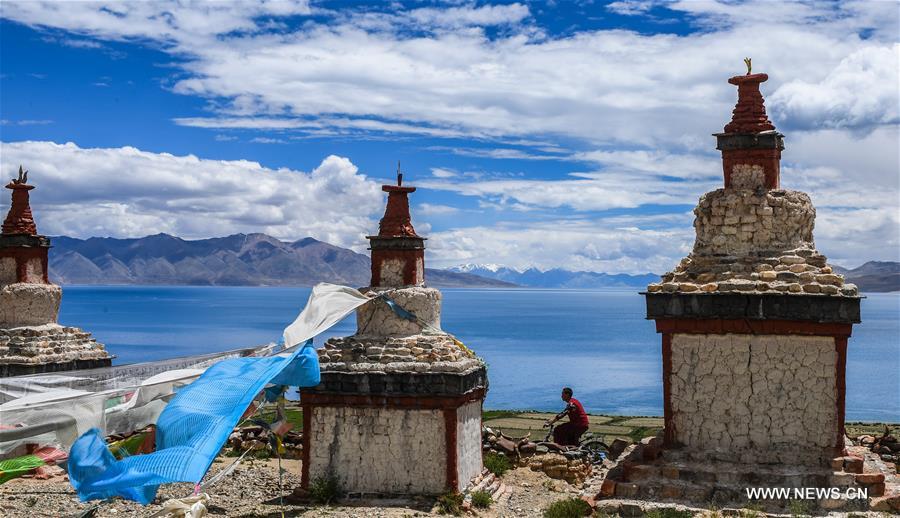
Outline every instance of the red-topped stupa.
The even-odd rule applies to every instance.
[[[426,238],[417,235],[411,221],[408,194],[415,192],[416,188],[402,185],[403,176],[398,167],[397,185],[383,185],[381,189],[389,194],[385,213],[379,224],[379,235],[366,237],[370,240],[371,260],[371,287],[424,286],[424,242]]]
[[[357,309],[357,329],[355,335],[329,339],[319,351],[321,385],[301,390],[304,444],[301,483],[305,490],[315,478],[330,475],[340,478],[343,490],[354,495],[437,494],[465,489],[483,470],[481,451],[481,411],[487,388],[486,365],[460,342],[441,329],[441,292],[425,285],[424,238],[416,234],[411,221],[408,196],[416,188],[403,185],[399,170],[396,185],[382,186],[388,194],[387,206],[376,236],[367,236],[371,243],[372,284],[359,290],[373,300]]]
[[[738,86],[738,100],[734,109],[731,122],[725,125],[723,133],[715,134],[717,138],[717,149],[722,151],[725,187],[763,187],[767,189],[778,189],[780,185],[780,166],[781,152],[784,148],[783,135],[775,131],[775,127],[767,117],[763,97],[760,91],[760,84],[768,80],[768,75],[763,73],[751,74],[751,61],[748,57],[745,61],[748,69],[747,74],[731,77],[727,82]],[[760,167],[753,173],[754,166]]]
[[[27,172],[20,165],[17,177],[5,186],[12,191],[11,207],[2,225],[0,237],[0,377],[85,368],[110,366],[112,357],[88,333],[76,328],[61,326],[56,322],[63,289],[48,280],[48,254],[51,239],[38,234],[30,205],[30,192],[35,187],[28,184]]]
[[[724,133],[716,135],[724,163],[725,186],[703,194],[694,210],[696,238],[690,253],[645,292],[648,319],[654,320],[661,342],[664,431],[661,437],[645,440],[641,452],[621,462],[623,469],[609,472],[601,496],[687,501],[693,505],[742,506],[748,502],[744,488],[768,486],[785,488],[870,487],[872,497],[885,485],[862,474],[863,460],[847,457],[844,431],[847,348],[853,325],[860,322],[860,300],[857,287],[844,281],[815,247],[813,235],[816,211],[808,194],[779,187],[779,163],[783,139],[767,118],[759,86],[768,76],[750,73],[746,74],[728,80],[739,87],[739,100]],[[815,503],[823,510],[852,509],[847,501],[832,501],[830,496]],[[791,503],[777,498],[761,503],[771,512],[781,512]]]

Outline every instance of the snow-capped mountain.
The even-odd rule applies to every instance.
[[[651,273],[634,275],[624,274],[614,274],[579,271],[572,271],[559,268],[547,270],[541,270],[532,267],[522,271],[512,268],[495,264],[466,264],[449,268],[450,271],[473,274],[478,276],[500,280],[526,287],[553,288],[579,288],[583,289],[617,287],[641,288],[652,282],[659,281],[659,275]]]

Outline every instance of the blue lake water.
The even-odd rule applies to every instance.
[[[652,322],[644,319],[645,303],[638,293],[623,291],[444,289],[442,327],[457,336],[487,361],[491,385],[486,408],[558,410],[561,405],[558,394],[561,386],[571,386],[590,412],[635,415],[662,415],[662,397],[660,339]],[[279,340],[282,329],[296,317],[308,298],[309,288],[209,287],[124,287],[66,286],[60,316],[61,323],[78,326],[92,332],[117,358],[116,363],[147,361],[240,348]],[[848,348],[847,383],[847,420],[900,420],[900,293],[870,294],[862,303],[863,324],[855,326]],[[355,318],[351,316],[317,340],[317,345],[330,336],[343,336],[355,332]]]

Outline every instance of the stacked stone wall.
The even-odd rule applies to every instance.
[[[837,356],[834,338],[821,336],[712,334],[673,334],[672,339],[672,368],[670,385],[675,441],[702,459],[760,463],[781,463],[819,465],[830,461],[838,432],[836,366]]]
[[[694,224],[697,236],[693,251],[694,255],[742,255],[763,251],[773,252],[803,248],[814,249],[813,233],[815,210],[808,195],[800,191],[779,190],[719,189],[703,195],[694,211],[696,217]],[[755,167],[749,167],[748,171],[734,172],[731,181],[752,185],[761,179],[762,171],[755,171]]]
[[[20,375],[78,368],[93,368],[111,365],[111,358],[105,349],[88,333],[77,328],[61,326],[57,324],[44,324],[46,325],[21,327],[8,329],[0,328],[0,371],[5,375]]]
[[[331,407],[314,407],[312,411],[310,427],[313,440],[309,442],[309,472],[313,477],[328,473],[338,476],[343,490],[354,493],[439,494],[446,490],[445,422],[442,410],[416,410],[377,408]]]
[[[796,191],[741,188],[737,189],[719,189],[705,194],[694,211],[696,235],[693,251],[674,270],[663,275],[662,282],[648,285],[648,292],[758,292],[858,296],[857,286],[848,283],[827,264],[827,258],[815,249],[813,237],[815,210],[807,194]],[[733,181],[746,187],[754,185],[763,180],[763,171],[757,166],[736,167]]]

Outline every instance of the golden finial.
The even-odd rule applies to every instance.
[[[744,62],[747,68],[747,75],[750,75],[752,69],[751,58],[745,56],[744,61]]]
[[[18,171],[18,178],[12,180],[13,184],[27,184],[27,177],[28,171],[23,169],[21,164]]]

